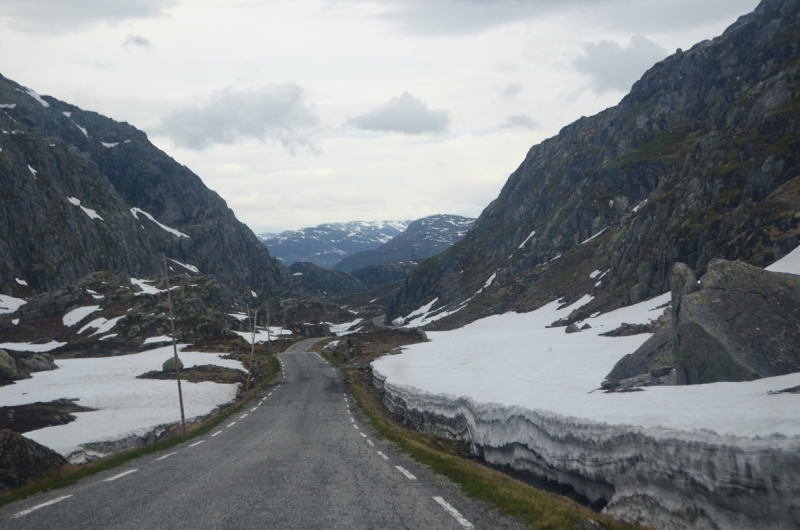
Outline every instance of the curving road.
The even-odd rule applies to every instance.
[[[315,353],[306,351],[318,338],[296,344],[279,356],[284,370],[261,396],[243,411],[213,431],[167,451],[143,457],[112,470],[92,476],[72,486],[13,503],[0,510],[0,527],[13,529],[104,529],[151,528],[232,529],[259,528],[282,529],[403,529],[524,528],[518,521],[498,515],[481,503],[467,497],[445,479],[421,467],[373,435],[348,396],[343,375]]]

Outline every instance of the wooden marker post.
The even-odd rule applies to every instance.
[[[184,435],[186,434],[186,426],[184,408],[181,385],[180,372],[180,361],[178,357],[175,335],[173,308],[171,300],[171,293],[169,283],[169,278],[165,254],[162,254],[164,265],[165,278],[171,327],[171,334],[174,354],[179,400],[181,415],[182,430]]]
[[[254,325],[251,326],[251,351],[249,361],[248,370],[248,374],[245,387],[245,393],[248,391],[252,373],[252,369],[254,354],[254,347],[255,339],[257,324],[257,320],[258,308],[255,311],[253,322],[254,320]]]

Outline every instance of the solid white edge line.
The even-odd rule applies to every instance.
[[[13,518],[17,518],[28,514],[39,509],[59,502],[68,498],[72,497],[71,493],[70,495],[66,495],[43,503],[32,507],[28,509],[21,511],[12,516]]]
[[[222,433],[221,429],[220,431],[218,431],[211,435],[213,437],[214,437]]]
[[[451,505],[441,497],[435,495],[434,500],[439,504],[449,513],[453,516],[462,527],[471,529],[475,527],[465,518]]]
[[[133,469],[121,473],[112,477],[102,480],[105,482],[110,482],[127,475],[135,472],[139,470],[137,469]]]
[[[377,454],[383,458],[383,459],[387,460],[390,458],[384,454],[380,451],[378,451]]]
[[[407,470],[401,466],[395,466],[398,470],[410,480],[416,480],[416,477]]]
[[[193,447],[201,444],[205,442],[205,440],[200,440],[202,441],[199,441],[189,445],[188,447]]]
[[[177,452],[173,452],[162,456],[156,459],[156,461],[160,461],[165,459],[173,455],[177,454]]]

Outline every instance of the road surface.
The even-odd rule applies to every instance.
[[[209,433],[161,453],[145,456],[67,487],[13,503],[0,510],[0,527],[14,529],[237,529],[254,528],[287,529],[405,529],[524,528],[518,521],[499,515],[481,503],[465,496],[452,484],[397,452],[390,443],[377,440],[348,395],[343,374],[315,353],[306,352],[316,338],[296,344],[279,356],[283,370],[269,387],[245,409]]]

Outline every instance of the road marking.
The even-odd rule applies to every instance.
[[[353,424],[354,428],[357,430],[360,428],[355,424]]]
[[[240,419],[243,419],[249,415],[246,413],[242,415],[241,414]]]
[[[228,425],[227,424],[227,428],[229,428],[236,424],[236,422],[234,421],[232,422]]]
[[[449,513],[453,516],[462,527],[471,529],[475,527],[465,518],[451,505],[441,497],[435,495],[434,500],[439,504]]]
[[[401,466],[395,466],[396,468],[410,480],[416,480],[416,477],[407,470]]]
[[[214,437],[222,433],[222,431],[220,430],[210,436]]]
[[[350,421],[354,423],[354,418],[352,417],[350,417]]]
[[[189,445],[188,447],[193,447],[201,444],[205,442],[205,440],[200,440],[202,441],[199,441]]]
[[[156,459],[156,461],[160,461],[165,459],[173,455],[177,454],[177,452],[173,452],[160,457]]]
[[[365,438],[368,436],[362,432],[359,432],[360,435]]]
[[[121,473],[119,474],[104,480],[104,482],[110,482],[127,475],[135,472],[139,470],[137,469],[133,469]]]
[[[65,495],[30,508],[17,513],[12,518],[17,518],[28,514],[39,509],[47,506],[52,505],[68,498],[72,497],[72,495]]]
[[[252,408],[251,407],[250,412],[255,412],[257,407],[258,406]]]
[[[374,443],[369,439],[366,440],[369,445],[374,447]]]
[[[389,460],[389,459],[385,454],[380,451],[378,451],[377,454],[383,458],[385,460]]]

